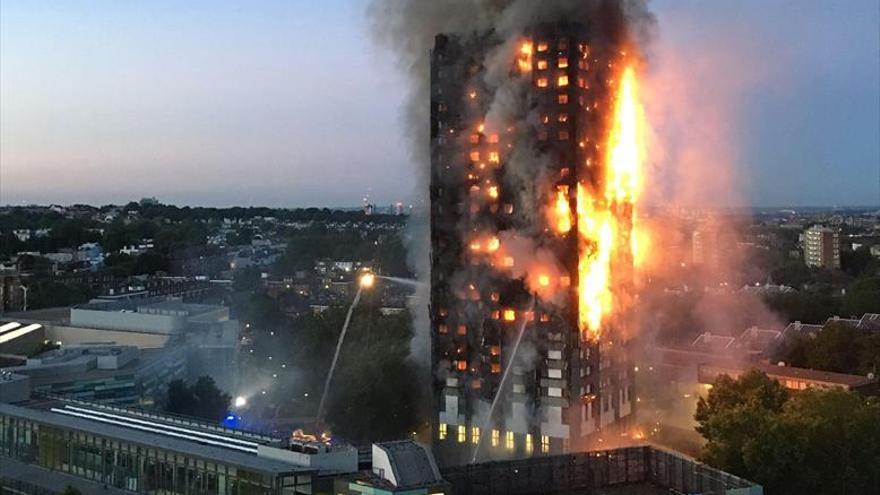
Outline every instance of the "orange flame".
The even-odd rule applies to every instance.
[[[644,111],[638,99],[636,78],[634,69],[629,65],[623,71],[615,101],[613,122],[608,141],[606,161],[607,170],[605,194],[608,201],[634,203],[640,190],[641,184],[640,168],[643,161],[644,151],[642,147],[643,140],[641,134]]]
[[[518,60],[518,65],[519,69],[523,72],[527,72],[531,71],[532,67],[532,63],[533,45],[530,41],[524,41],[520,47],[519,55]]]
[[[643,240],[638,232],[632,230],[632,208],[638,197],[641,185],[641,168],[644,156],[642,131],[644,114],[638,99],[637,82],[634,67],[628,66],[623,69],[615,94],[612,119],[605,149],[603,183],[600,191],[589,191],[585,185],[578,184],[576,205],[580,248],[578,267],[579,285],[578,289],[579,323],[580,330],[592,339],[600,336],[604,318],[613,311],[615,302],[612,281],[613,264],[619,249],[629,249],[635,263],[641,263],[644,252]]]
[[[564,234],[570,231],[572,227],[572,214],[568,199],[568,186],[557,186],[557,191],[554,212],[556,219],[556,227],[558,232]]]

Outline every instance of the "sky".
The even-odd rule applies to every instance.
[[[365,0],[170,1],[0,0],[0,204],[47,203],[120,203],[155,196],[163,202],[188,205],[357,206],[367,194],[377,205],[414,201],[418,162],[412,160],[401,117],[406,84],[389,55],[371,42]],[[655,33],[646,49],[654,83],[652,98],[659,118],[652,124],[664,153],[652,165],[667,182],[683,181],[689,170],[670,172],[691,160],[710,173],[715,165],[730,174],[728,202],[753,206],[880,205],[880,3],[876,0],[742,0],[738,1],[656,0],[650,4],[657,18]]]

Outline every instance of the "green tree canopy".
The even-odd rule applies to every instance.
[[[218,389],[213,379],[208,376],[201,376],[194,384],[190,385],[179,379],[173,381],[169,384],[163,409],[167,412],[200,418],[212,421],[221,421],[228,412],[231,399],[229,395]]]
[[[814,494],[818,495],[875,493],[880,479],[880,401],[845,390],[807,390],[790,394],[777,383],[759,371],[752,371],[735,380],[723,375],[717,379],[707,398],[700,400],[695,418],[699,422],[698,430],[707,440],[702,456],[704,462],[762,484],[767,493],[786,495]]]

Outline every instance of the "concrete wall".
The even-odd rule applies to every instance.
[[[345,473],[352,473],[358,471],[358,454],[356,448],[341,448],[323,453],[310,454],[272,447],[259,444],[257,456],[287,462],[295,465]]]
[[[0,403],[11,403],[24,401],[29,399],[31,390],[30,378],[26,376],[13,374],[0,377]]]
[[[157,348],[164,347],[170,338],[169,334],[112,330],[107,329],[60,325],[47,325],[46,330],[46,338],[53,342],[59,341],[66,345],[72,345],[92,343],[113,343],[121,345],[130,345],[142,348]]]
[[[71,326],[134,331],[162,334],[171,334],[183,329],[186,325],[187,316],[178,316],[158,314],[148,314],[132,312],[110,311],[93,310],[80,308],[71,308],[70,315],[70,322]]]

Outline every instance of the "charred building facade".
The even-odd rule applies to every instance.
[[[437,35],[431,55],[431,320],[434,387],[433,441],[439,462],[447,465],[482,460],[565,453],[586,448],[598,432],[626,419],[632,412],[632,368],[629,362],[624,297],[632,283],[632,202],[605,194],[612,179],[604,168],[604,155],[615,99],[613,89],[620,76],[621,50],[612,40],[599,42],[588,24],[573,22],[537,23],[515,40],[497,39],[491,32],[472,35]],[[588,266],[601,256],[606,273],[608,297],[587,287],[597,271]]]

